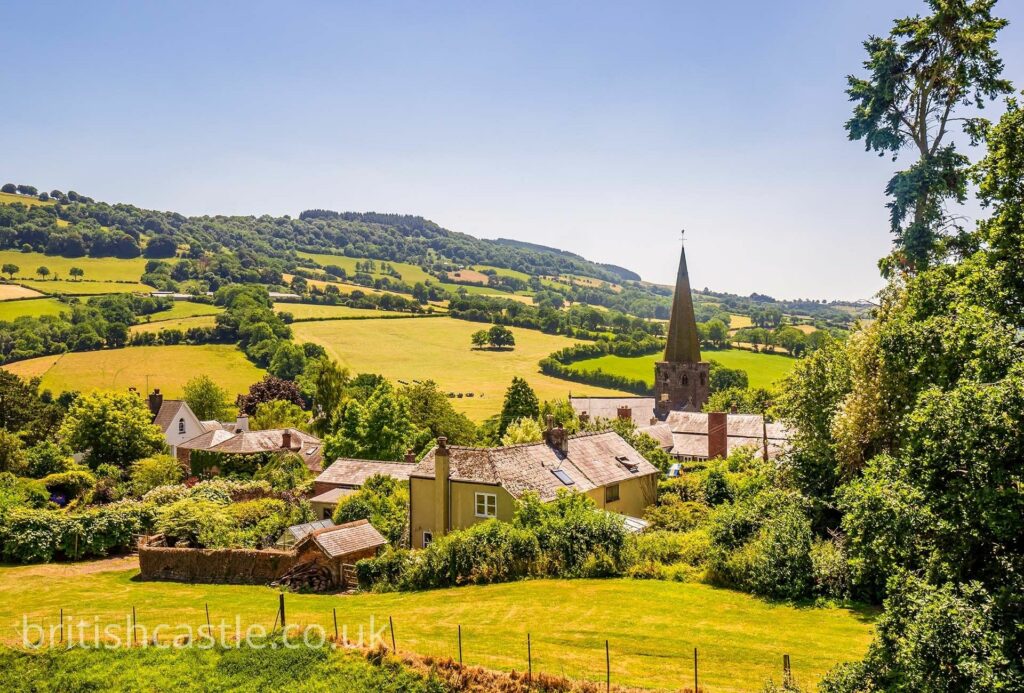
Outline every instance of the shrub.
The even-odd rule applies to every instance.
[[[705,520],[710,512],[710,508],[702,503],[687,501],[682,501],[676,496],[669,496],[665,498],[661,505],[650,506],[645,512],[644,517],[651,525],[653,529],[669,530],[677,532],[684,532],[695,528]]]
[[[713,564],[714,573],[727,583],[762,596],[785,599],[796,599],[806,596],[810,591],[812,579],[812,566],[810,556],[812,534],[809,520],[796,508],[787,508],[763,523],[754,536],[740,547]]]
[[[199,547],[212,547],[223,546],[228,543],[228,535],[232,528],[231,518],[223,505],[210,500],[190,498],[178,501],[159,511],[156,522],[156,530],[165,535],[169,544]]]
[[[650,531],[631,537],[627,553],[630,563],[638,564],[648,562],[667,564],[682,562],[692,566],[698,566],[706,560],[711,544],[709,536],[702,529],[684,533],[661,531]]]
[[[36,510],[25,508],[14,508],[5,514],[4,521],[0,528],[0,540],[4,560],[15,563],[51,562],[59,549],[62,533],[62,514],[57,512]]]
[[[45,507],[49,500],[50,495],[45,486],[39,481],[16,477],[8,472],[0,472],[0,525],[5,511],[15,507],[40,508]]]
[[[136,461],[132,465],[130,471],[130,479],[132,490],[136,495],[142,496],[156,487],[179,483],[184,475],[181,464],[174,458],[168,455],[157,455]]]
[[[843,544],[838,540],[825,540],[817,539],[811,544],[810,555],[815,592],[821,596],[836,599],[846,599],[850,592],[850,582],[849,565]]]
[[[358,492],[344,498],[338,503],[332,519],[337,525],[366,518],[392,545],[399,545],[405,536],[408,527],[409,497],[405,484],[388,476],[375,475],[368,478]]]
[[[409,586],[419,589],[434,587],[445,587],[473,583],[486,583],[506,581],[526,576],[541,552],[537,537],[531,532],[494,519],[475,524],[467,529],[451,533],[435,541],[423,551],[418,562],[413,564],[407,579]]]
[[[71,468],[74,464],[70,451],[64,446],[49,440],[44,440],[26,450],[27,464],[27,473],[30,477],[39,478],[66,471]]]
[[[164,485],[153,488],[142,496],[143,502],[149,503],[161,507],[166,506],[189,496],[190,492],[188,488],[183,485]]]
[[[79,467],[67,471],[49,475],[40,480],[50,493],[54,496],[60,496],[67,500],[79,498],[94,487],[97,481],[95,476],[86,469]]]
[[[362,559],[356,563],[356,569],[358,581],[361,588],[366,589],[372,588],[378,591],[398,590],[406,587],[406,581],[407,575],[413,563],[413,553],[406,549],[387,547],[381,554],[373,558]]]
[[[695,474],[685,474],[679,477],[664,479],[659,482],[659,499],[665,499],[669,496],[676,496],[679,500],[700,503],[705,503],[704,490],[700,477]]]

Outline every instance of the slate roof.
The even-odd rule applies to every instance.
[[[361,486],[370,477],[378,474],[392,477],[401,481],[407,481],[410,473],[415,465],[403,462],[374,461],[348,458],[339,458],[320,474],[316,479],[316,483],[355,486]]]
[[[367,520],[363,519],[340,525],[316,530],[309,533],[296,547],[298,549],[308,541],[313,541],[328,558],[335,558],[386,545],[387,541]]]
[[[708,458],[708,414],[699,412],[671,411],[665,422],[637,428],[638,432],[646,433],[656,440],[662,448],[676,456],[696,458]],[[739,414],[727,414],[727,450],[731,453],[736,447],[751,446],[761,450],[763,445],[762,436],[762,419],[761,415]],[[769,457],[777,457],[789,443],[790,431],[782,423],[770,423],[766,426]]]
[[[654,397],[570,397],[570,403],[577,415],[587,413],[591,420],[600,419],[615,420],[618,416],[618,408],[623,406],[630,407],[632,419],[637,426],[648,426],[654,416],[655,402]]]
[[[200,450],[224,454],[253,454],[265,452],[284,452],[284,434],[287,430],[291,435],[291,444],[287,450],[300,454],[307,467],[312,471],[319,473],[322,469],[322,443],[319,439],[293,428],[286,429],[272,429],[257,431],[247,431],[235,433],[221,429],[209,431],[176,446],[183,449]]]
[[[184,403],[183,400],[174,400],[164,399],[159,409],[152,422],[156,425],[166,434],[169,428],[174,422],[179,410]]]
[[[569,435],[567,455],[544,442],[493,448],[449,446],[450,476],[451,480],[498,485],[506,489],[513,497],[518,498],[528,492],[536,492],[542,500],[552,500],[560,489],[576,490],[582,492],[637,477],[658,474],[658,470],[614,431]],[[434,479],[436,446],[412,470],[411,477]],[[563,482],[558,476],[563,476],[569,483]]]

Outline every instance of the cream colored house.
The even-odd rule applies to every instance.
[[[512,519],[517,499],[532,491],[544,501],[553,500],[561,489],[584,493],[595,501],[598,508],[635,518],[641,517],[647,507],[656,501],[659,471],[616,433],[611,431],[568,435],[560,428],[548,429],[544,442],[494,448],[448,447],[444,438],[410,472],[410,534],[412,548],[421,548],[452,530],[461,529],[491,518],[507,521]]]

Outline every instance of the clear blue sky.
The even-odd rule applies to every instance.
[[[4,126],[0,179],[81,192],[97,198],[186,213],[295,214],[308,207],[414,213],[475,236],[517,238],[570,249],[596,260],[626,265],[651,280],[669,282],[674,276],[679,228],[688,228],[688,254],[694,286],[745,293],[760,291],[781,297],[864,298],[880,287],[875,262],[890,247],[882,188],[895,166],[846,140],[842,125],[848,114],[843,77],[862,62],[861,39],[887,31],[893,18],[924,9],[919,0],[740,0],[733,2],[542,2],[392,3],[341,2],[4,3],[0,28],[0,122]],[[1009,77],[1024,87],[1024,2],[1003,0],[996,10],[1012,22],[999,43]]]

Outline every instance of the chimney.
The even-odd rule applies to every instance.
[[[561,451],[563,455],[568,455],[568,441],[569,437],[567,432],[561,424],[555,429],[556,441],[555,446]]]
[[[445,535],[449,529],[450,506],[450,453],[446,446],[447,440],[444,436],[437,438],[437,446],[434,451],[435,473],[435,504],[434,539],[440,538]]]
[[[619,406],[617,409],[617,418],[621,420],[628,420],[632,419],[631,407],[627,406]]]
[[[708,414],[708,459],[721,458],[725,459],[728,455],[728,415],[724,412],[712,412]]]
[[[152,415],[155,417],[159,412],[163,402],[163,396],[157,387],[148,397],[148,405]]]
[[[244,414],[237,415],[236,421],[235,432],[249,432],[249,420],[248,415]]]
[[[545,417],[545,429],[543,433],[543,440],[550,445],[555,445],[553,422],[555,417],[551,414],[547,414]]]
[[[649,425],[653,426],[657,424],[659,420],[658,421],[658,417],[652,416],[649,421]]]
[[[404,461],[408,464],[414,464],[416,461],[416,456],[413,450],[409,449],[405,454]]]
[[[292,446],[292,435],[290,429],[285,429],[282,433],[282,449],[291,450]]]

